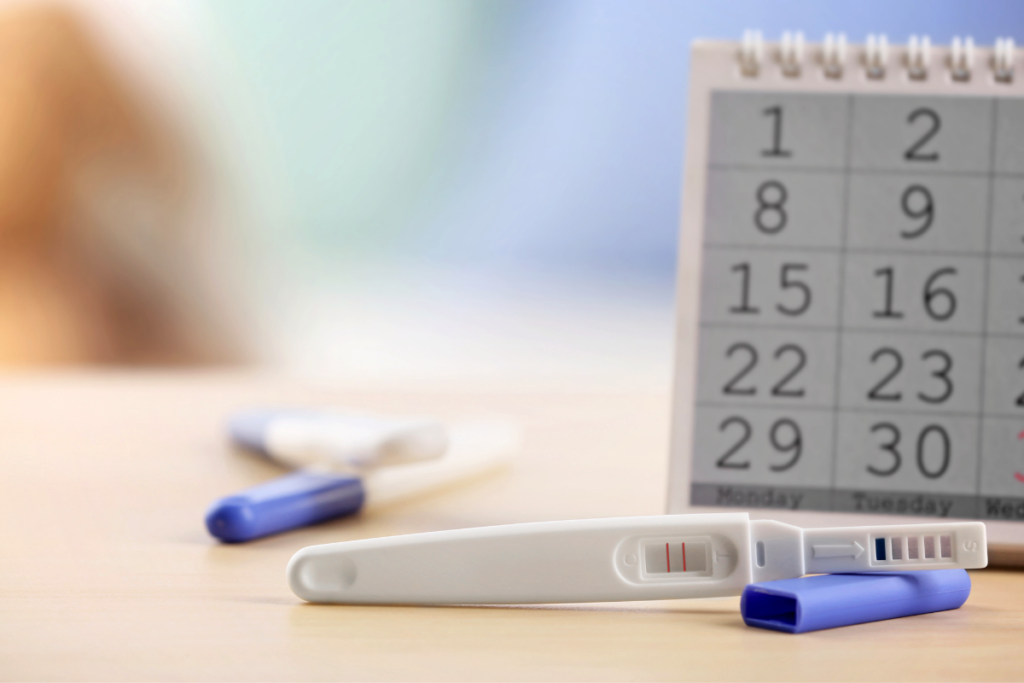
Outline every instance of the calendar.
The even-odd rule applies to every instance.
[[[939,48],[920,37],[895,47],[879,36],[855,47],[836,35],[809,46],[796,34],[768,46],[754,33],[740,43],[697,43],[693,50],[689,129],[679,265],[679,335],[674,409],[670,509],[739,508],[834,522],[820,512],[977,519],[997,522],[996,540],[1024,542],[1024,470],[1024,78],[1013,77],[1018,56],[1011,40],[983,49],[964,39]]]

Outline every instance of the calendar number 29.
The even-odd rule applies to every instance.
[[[793,419],[781,418],[773,423],[768,432],[768,440],[773,450],[790,458],[784,462],[769,465],[769,470],[777,473],[787,471],[797,464],[802,454],[803,446],[803,437],[800,427]],[[736,459],[751,439],[754,431],[749,421],[742,417],[734,415],[727,418],[719,424],[719,431],[723,433],[739,431],[739,438],[716,460],[716,467],[722,469],[748,470],[751,466],[751,460]]]

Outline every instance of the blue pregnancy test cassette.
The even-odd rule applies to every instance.
[[[746,625],[791,633],[798,633],[960,608],[969,597],[971,586],[969,575],[964,569],[948,569],[855,574],[831,574],[751,584],[746,587],[741,597],[741,612]]]

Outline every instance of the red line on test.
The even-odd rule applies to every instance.
[[[670,562],[669,545],[670,544],[666,543],[666,554],[667,572],[671,572]]]
[[[685,547],[685,543],[681,543],[682,548],[683,568],[683,572],[686,572],[686,564]]]

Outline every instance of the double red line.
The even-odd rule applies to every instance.
[[[669,550],[670,544],[666,543],[666,557],[667,573],[671,573],[670,554]],[[683,572],[686,572],[686,562],[685,547],[685,543],[681,543],[682,556],[683,564]]]

